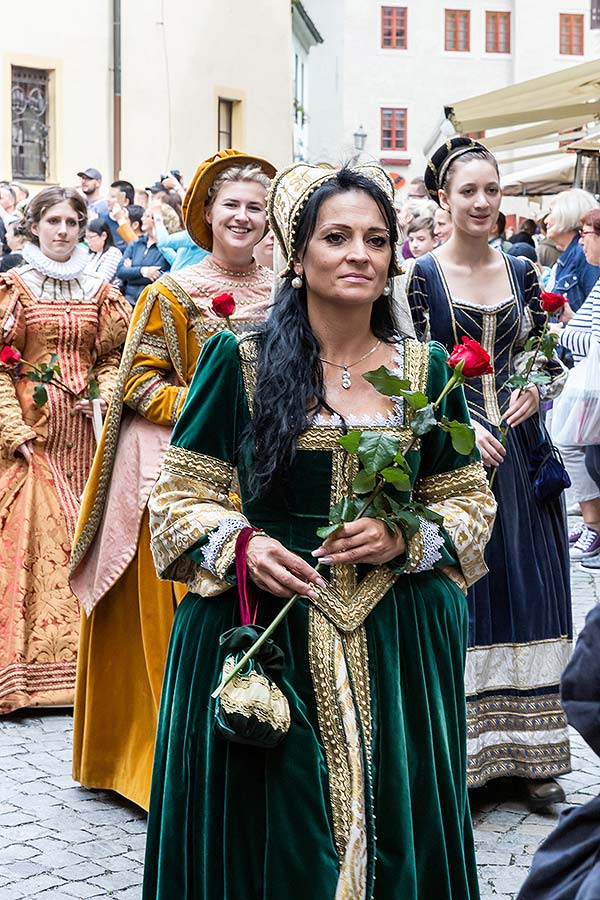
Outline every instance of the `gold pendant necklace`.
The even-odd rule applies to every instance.
[[[351,387],[352,383],[349,369],[353,367],[368,357],[376,351],[381,344],[381,340],[378,340],[376,345],[354,362],[349,364],[337,364],[320,357],[320,361],[327,364],[342,370],[341,381],[342,388],[347,390]]]

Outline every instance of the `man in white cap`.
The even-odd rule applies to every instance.
[[[101,196],[100,192],[102,177],[100,171],[93,167],[89,167],[84,170],[77,173],[80,180],[80,189],[87,202],[90,213],[90,219],[96,216],[104,218],[108,218],[108,207],[105,199]]]

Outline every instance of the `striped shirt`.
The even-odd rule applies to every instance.
[[[560,336],[560,343],[571,352],[576,360],[583,358],[589,353],[592,339],[600,341],[600,279],[598,279],[585,301],[563,330]]]

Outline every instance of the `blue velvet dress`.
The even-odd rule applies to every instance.
[[[496,523],[484,556],[490,572],[469,589],[470,634],[465,677],[468,721],[468,784],[475,788],[496,777],[548,778],[570,771],[570,753],[566,722],[560,701],[559,681],[570,654],[572,630],[566,521],[562,499],[540,504],[533,493],[527,465],[531,450],[542,438],[537,414],[509,431],[506,458],[499,468],[493,487],[498,504]],[[442,269],[434,254],[429,254],[416,262],[408,293],[417,335],[423,339],[429,326],[431,337],[450,349],[466,335],[480,342],[490,354],[495,373],[467,381],[465,391],[471,416],[497,436],[509,403],[511,390],[503,385],[514,370],[514,359],[529,336],[541,330],[545,318],[540,306],[538,278],[530,261],[504,256],[513,295],[490,307],[452,298]],[[549,375],[558,374],[552,361],[548,366]]]

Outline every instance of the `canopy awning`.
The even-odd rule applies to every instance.
[[[576,154],[566,154],[554,160],[549,160],[539,165],[524,168],[500,178],[504,196],[535,196],[558,193],[559,191],[572,188],[576,161]]]
[[[600,132],[596,132],[569,144],[566,149],[570,151],[576,151],[592,153],[600,153]]]
[[[426,156],[435,144],[452,132],[463,134],[500,129],[508,129],[487,137],[484,142],[491,150],[512,149],[547,138],[561,135],[600,118],[600,59],[585,63],[449,104],[444,107],[444,117],[435,135],[425,148]]]

